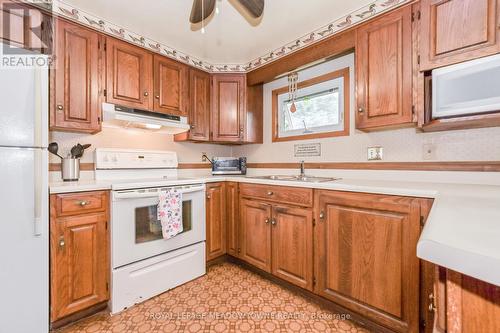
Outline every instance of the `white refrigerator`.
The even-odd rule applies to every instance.
[[[0,68],[0,219],[1,223],[0,236],[0,333],[46,333],[49,328],[49,256],[48,179],[48,70],[41,68],[22,68],[8,69]]]

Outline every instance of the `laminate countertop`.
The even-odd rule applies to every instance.
[[[190,181],[205,183],[224,181],[321,189],[394,195],[428,198],[434,198],[434,203],[418,242],[416,251],[418,257],[439,265],[496,285],[500,287],[500,186],[414,182],[341,179],[331,182],[319,183],[272,180],[240,176],[210,176],[193,178]],[[99,181],[83,181],[72,183],[50,183],[50,193],[61,193],[111,189],[111,183]]]

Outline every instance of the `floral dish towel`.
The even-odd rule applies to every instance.
[[[162,234],[164,239],[169,239],[175,236],[183,231],[182,216],[182,193],[173,187],[172,189],[162,189],[159,194],[158,213],[158,219],[160,220],[162,228]]]

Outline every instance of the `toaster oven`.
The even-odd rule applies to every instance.
[[[247,167],[246,166],[246,157],[235,158],[233,157],[214,157],[212,160],[212,175],[245,175]]]

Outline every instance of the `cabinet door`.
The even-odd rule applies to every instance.
[[[206,216],[206,253],[207,261],[218,257],[222,255],[226,254],[226,249],[225,206],[225,187],[224,183],[213,183],[207,185]]]
[[[56,60],[56,67],[51,72],[53,98],[51,102],[51,109],[50,126],[52,130],[60,130],[95,133],[101,130],[101,112],[99,91],[100,87],[99,60],[99,43],[100,37],[98,33],[58,19],[56,26],[56,32],[57,36],[55,48]]]
[[[498,27],[500,20],[500,1],[496,0],[421,0],[421,61],[420,70],[427,70],[489,55],[500,52],[500,31]]]
[[[271,216],[271,205],[258,201],[242,199],[240,204],[241,228],[241,251],[240,258],[248,263],[268,272],[271,272],[271,230],[270,226]]]
[[[226,219],[227,233],[226,231],[227,239],[227,253],[236,257],[238,257],[240,252],[239,235],[239,202],[238,183],[234,182],[227,182],[226,185]]]
[[[71,314],[108,300],[108,287],[109,271],[107,217],[106,212],[97,214],[74,216],[65,218],[51,219],[51,322]]]
[[[187,116],[188,106],[188,91],[189,87],[188,82],[188,67],[175,61],[159,55],[154,55],[154,89],[155,93],[154,104],[154,111],[169,114]]]
[[[374,129],[387,126],[399,126],[412,123],[412,37],[411,6],[406,6],[401,9],[391,12],[360,27],[357,32],[356,49],[356,98],[357,102],[356,123],[356,128],[364,130]]]
[[[416,246],[420,231],[420,205],[417,199],[401,197],[329,191],[318,191],[316,195],[317,223],[315,230],[315,276],[317,280],[315,292],[324,297],[396,331],[403,332],[418,332],[419,318],[419,261],[416,255]]]
[[[294,208],[283,206],[273,206],[272,215],[272,273],[277,276],[298,286],[307,289],[312,290],[313,286],[313,218],[312,209]]]
[[[213,141],[228,142],[239,142],[243,141],[245,134],[245,100],[246,80],[245,75],[214,75],[212,91],[213,95],[212,100],[212,123]]]
[[[210,108],[211,80],[210,75],[204,72],[196,70],[190,70],[190,105],[189,120],[191,127],[189,134],[191,140],[202,141],[210,141]]]
[[[110,103],[118,104],[126,107],[143,109],[147,110],[153,107],[152,96],[153,74],[153,65],[151,53],[143,49],[121,41],[111,38],[106,38],[106,56],[107,62],[106,66],[107,86],[106,101]]]

